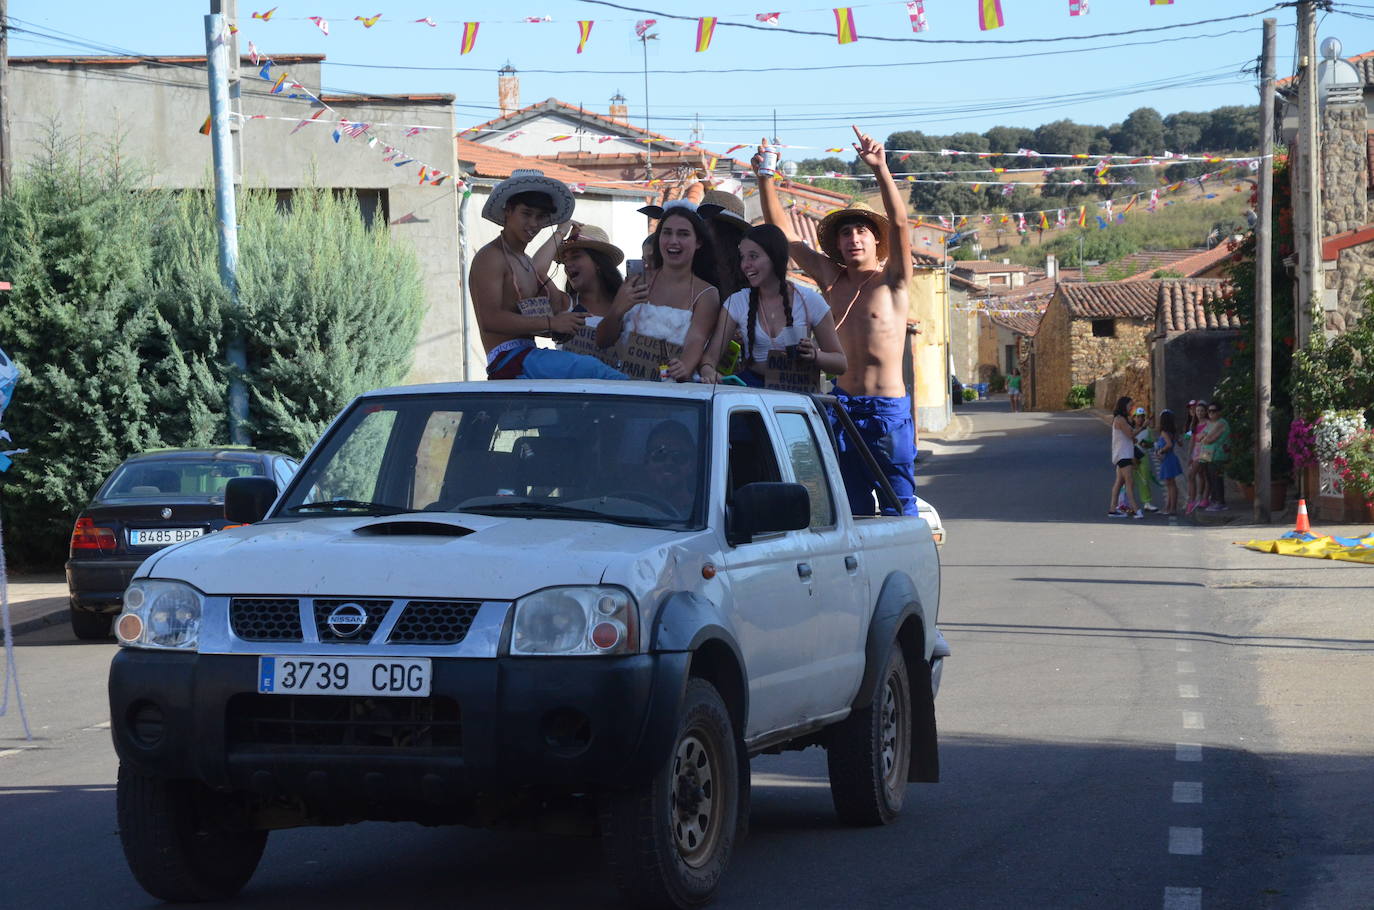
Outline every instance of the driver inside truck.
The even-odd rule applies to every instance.
[[[678,517],[688,517],[693,510],[697,486],[695,478],[697,467],[697,446],[690,431],[681,423],[675,420],[664,420],[655,426],[647,436],[645,462],[647,483],[647,492],[672,506]]]

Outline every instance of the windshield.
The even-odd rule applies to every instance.
[[[110,478],[99,497],[104,500],[164,497],[170,496],[212,499],[223,499],[225,485],[234,477],[264,476],[265,470],[261,461],[233,461],[223,460],[146,459],[121,465]]]
[[[323,446],[304,466],[276,514],[309,517],[349,514],[396,514],[404,512],[458,512],[599,521],[683,529],[704,525],[705,402],[646,397],[526,393],[416,395],[365,399],[354,406],[328,437]]]

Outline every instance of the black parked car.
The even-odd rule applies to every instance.
[[[81,639],[99,639],[110,635],[112,616],[120,610],[123,592],[137,567],[156,550],[224,528],[227,524],[223,512],[224,486],[233,477],[262,476],[274,479],[280,492],[294,475],[299,463],[281,453],[229,447],[225,448],[155,450],[133,456],[116,468],[75,522],[66,567],[73,632]]]

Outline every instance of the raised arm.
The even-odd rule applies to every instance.
[[[758,187],[763,215],[766,222],[781,229],[789,242],[789,252],[793,261],[807,274],[823,288],[829,288],[840,275],[840,268],[821,252],[814,250],[801,241],[795,232],[778,195],[773,177],[759,174],[763,152],[769,148],[765,139],[751,160]]]
[[[889,285],[906,287],[913,275],[910,233],[908,223],[906,202],[902,197],[888,166],[884,145],[853,126],[858,142],[853,145],[861,160],[871,168],[876,178],[890,230],[888,245],[889,253],[885,271],[885,278]]]

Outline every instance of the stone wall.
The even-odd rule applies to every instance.
[[[1364,104],[1329,106],[1323,114],[1322,157],[1323,192],[1322,196],[1323,236],[1327,237],[1365,227],[1371,219],[1368,197],[1369,175],[1368,112]],[[1326,300],[1323,327],[1328,334],[1343,333],[1363,311],[1369,282],[1374,281],[1374,246],[1366,245],[1341,251],[1336,268],[1326,272]]]
[[[1047,308],[1033,342],[1033,369],[1029,371],[1031,380],[1030,405],[1037,410],[1063,410],[1070,387],[1071,356],[1070,323],[1066,305],[1061,295],[1056,294]]]
[[[1146,337],[1154,329],[1153,320],[1122,318],[1115,318],[1115,337],[1094,337],[1092,330],[1093,319],[1075,317],[1069,327],[1073,354],[1070,375],[1071,385],[1088,385],[1116,370],[1129,360],[1146,355],[1147,349]]]
[[[1094,406],[1109,411],[1113,410],[1119,397],[1124,395],[1132,398],[1133,406],[1142,406],[1150,408],[1152,383],[1150,362],[1147,357],[1141,356],[1131,360],[1109,374],[1097,378],[1095,387]]]

